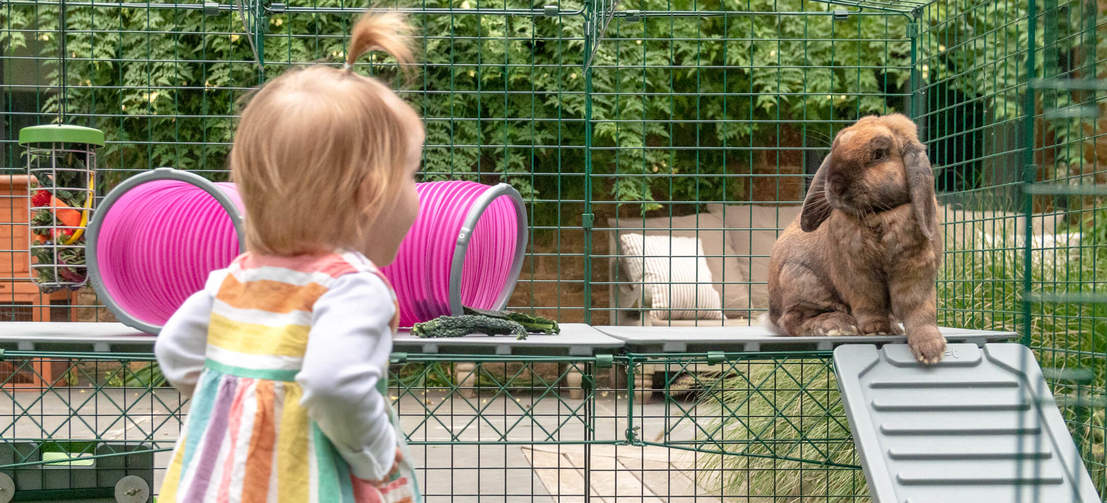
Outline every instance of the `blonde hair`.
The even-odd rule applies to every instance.
[[[239,122],[230,156],[231,173],[246,208],[246,249],[273,255],[301,255],[357,246],[365,241],[367,227],[393,199],[397,187],[418,157],[424,132],[418,114],[381,81],[352,72],[353,63],[370,49],[379,49],[393,56],[401,64],[411,63],[410,27],[398,13],[366,14],[354,25],[346,62],[342,69],[319,65],[289,71],[263,86],[250,98]]]

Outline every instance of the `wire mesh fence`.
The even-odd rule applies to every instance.
[[[644,377],[634,381],[634,396],[640,399],[630,415],[630,438],[649,449],[659,449],[684,463],[684,471],[678,470],[670,478],[686,477],[693,480],[700,496],[716,496],[738,501],[869,501],[864,478],[838,394],[829,353],[796,351],[785,354],[761,353],[725,357],[701,354],[633,354],[629,370]],[[650,408],[652,394],[660,404]]]
[[[863,115],[906,110],[912,59],[905,33],[906,18],[876,11],[853,10],[803,2],[748,2],[735,10],[713,3],[676,4],[665,10],[622,11],[616,16],[593,62],[593,170],[596,213],[607,218],[597,223],[597,232],[607,236],[607,251],[593,255],[608,262],[609,274],[595,283],[610,287],[609,308],[616,323],[720,325],[729,323],[746,324],[768,309],[768,254],[779,232],[798,215],[808,177],[814,174],[837,131]],[[660,277],[646,275],[652,269],[667,272]]]
[[[720,361],[701,355],[639,355],[611,360],[463,355],[411,355],[392,365],[390,397],[412,449],[427,501],[638,501],[716,501],[723,496],[752,501],[867,501],[864,482],[838,398],[827,352],[805,356],[756,354]],[[165,383],[149,355],[32,351],[8,351],[4,354],[5,378],[0,385],[0,415],[4,426],[0,473],[14,481],[19,498],[52,496],[58,498],[111,497],[125,476],[141,477],[155,496],[188,406],[187,399]],[[633,375],[646,372],[651,378],[641,387]]]
[[[808,182],[838,131],[865,114],[903,112],[914,118],[935,169],[945,252],[938,282],[939,322],[954,327],[1017,330],[1051,374],[1062,409],[1100,492],[1107,491],[1104,410],[1107,303],[1103,297],[1105,172],[1104,5],[1090,0],[960,1],[925,2],[757,0],[736,3],[656,1],[519,3],[464,1],[396,4],[418,25],[421,61],[411,81],[381,56],[358,64],[357,71],[389,79],[424,117],[428,134],[422,179],[505,180],[524,193],[533,237],[512,305],[566,321],[657,326],[745,326],[767,309],[768,253],[779,232],[795,218]],[[728,361],[701,373],[697,358],[647,355],[601,371],[592,362],[413,359],[398,365],[392,383],[409,435],[425,457],[430,499],[463,501],[479,491],[483,498],[581,500],[595,479],[635,501],[683,501],[724,493],[754,501],[864,501],[867,495],[843,421],[827,356],[794,354]],[[0,280],[0,320],[112,320],[91,291],[44,293],[29,282],[26,166],[15,138],[22,127],[59,121],[101,128],[108,139],[98,158],[97,197],[134,173],[168,165],[222,181],[240,95],[297,64],[341,64],[350,25],[362,8],[338,0],[193,4],[12,0],[0,5],[0,100]],[[8,409],[21,425],[80,419],[27,419],[46,412],[16,407],[38,395],[71,400],[70,389],[108,397],[120,393],[115,386],[71,386],[31,376],[88,361],[110,368],[102,355],[51,363],[41,355],[10,371],[9,381],[28,380]],[[474,458],[496,478],[469,477],[461,468]],[[116,360],[149,362],[149,355],[115,356]],[[136,434],[126,441],[153,442],[156,436]]]
[[[988,2],[975,3],[937,2],[920,11],[919,61],[922,95],[917,122],[925,129],[944,213],[946,255],[939,281],[940,323],[953,326],[1017,330],[1036,353],[1042,366],[1054,369],[1049,378],[1092,477],[1104,495],[1103,402],[1104,382],[1104,299],[1100,296],[1103,261],[1102,227],[1104,168],[1104,127],[1103,60],[1107,55],[1101,36],[1104,26],[1103,8],[1087,2],[1028,2],[1024,3]],[[962,13],[958,16],[947,16],[952,9]]]
[[[0,361],[0,407],[4,440],[0,445],[0,480],[6,500],[31,496],[62,498],[111,498],[117,495],[116,488],[144,491],[146,495],[155,494],[170,451],[179,436],[186,407],[180,393],[164,384],[151,354],[99,354],[35,351],[6,351]]]

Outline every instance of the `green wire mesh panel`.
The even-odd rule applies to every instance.
[[[1105,454],[1107,371],[1107,300],[1102,283],[1107,265],[1103,230],[1107,192],[1107,158],[1103,151],[1107,113],[1107,75],[1095,65],[1107,56],[1107,48],[1092,34],[1104,32],[1103,12],[1097,17],[1092,5],[1047,3],[1042,4],[1041,28],[1044,40],[1040,78],[1031,82],[1031,96],[1038,109],[1028,123],[1039,129],[1037,133],[1042,139],[1026,157],[1034,159],[1023,176],[1027,184],[1022,201],[1027,214],[1043,215],[1057,223],[1053,240],[1030,239],[1024,246],[1022,257],[1024,339],[1036,352],[1043,365],[1051,368],[1055,394],[1063,398],[1063,413],[1102,496],[1107,494],[1107,470]]]
[[[747,324],[767,308],[767,254],[779,231],[795,217],[807,184],[837,131],[863,115],[901,111],[916,119],[934,165],[946,253],[939,280],[939,322],[952,327],[1019,330],[1047,368],[1097,487],[1106,490],[1104,403],[1107,313],[1104,309],[1104,128],[1105,7],[1090,0],[965,1],[651,0],[526,3],[459,0],[394,3],[419,27],[417,76],[409,80],[384,56],[358,62],[357,71],[387,79],[424,115],[428,133],[422,180],[459,179],[512,183],[527,198],[533,241],[511,307],[536,309],[563,322],[669,325]],[[717,374],[699,373],[700,357],[647,356],[615,371],[610,385],[591,361],[564,361],[414,358],[398,366],[394,387],[406,428],[427,462],[430,493],[445,500],[483,495],[581,498],[591,490],[643,502],[726,492],[755,501],[862,501],[866,498],[825,356],[792,354],[714,362]],[[25,200],[17,133],[24,126],[61,121],[105,130],[109,144],[100,152],[101,194],[132,174],[167,165],[222,181],[240,99],[249,89],[299,64],[341,64],[350,25],[363,7],[338,0],[167,4],[32,0],[9,0],[0,11],[0,210],[0,320],[111,320],[90,291],[46,296],[27,286]],[[101,438],[132,417],[108,400],[121,392],[104,377],[64,385],[11,371],[33,388],[8,397],[11,422],[32,439]],[[143,400],[157,402],[137,417],[164,418],[163,430],[179,429],[180,403],[147,386]],[[113,366],[150,356],[62,356],[62,367]],[[473,458],[497,477],[487,485],[455,489],[473,480],[462,466]],[[108,409],[84,413],[81,390]],[[664,401],[643,402],[650,385],[662,389]],[[153,429],[126,439],[165,442]],[[647,493],[649,477],[661,477],[667,488]],[[680,452],[691,453],[691,468],[671,461]]]
[[[1104,405],[1107,311],[1100,281],[1105,277],[1103,222],[1105,169],[1104,126],[1103,65],[1107,47],[1103,41],[1105,7],[1090,1],[1024,3],[938,1],[920,12],[920,83],[926,97],[920,99],[919,122],[926,132],[943,209],[946,255],[939,283],[940,323],[963,327],[1018,330],[1047,370],[1065,417],[1097,487],[1105,494]]]
[[[22,166],[15,140],[19,127],[58,120],[101,127],[109,141],[101,152],[99,192],[102,196],[122,179],[162,165],[189,170],[218,181],[227,179],[227,157],[242,96],[250,89],[296,66],[319,63],[341,66],[351,24],[365,8],[339,1],[268,3],[255,2],[160,4],[65,2],[46,0],[17,0],[0,5],[0,45],[3,49],[3,85],[2,175],[9,182]],[[584,321],[590,304],[583,215],[587,191],[583,5],[569,2],[545,5],[469,2],[407,3],[397,5],[417,28],[420,62],[413,78],[407,80],[390,59],[378,53],[358,63],[356,71],[385,78],[424,116],[427,132],[421,180],[464,179],[488,183],[509,182],[525,196],[531,218],[532,246],[511,306],[540,309],[562,321]],[[26,275],[8,252],[22,250],[26,224],[19,219],[21,191],[1,194],[0,241],[4,255],[0,282],[19,281]],[[25,296],[0,288],[0,302],[10,309],[41,309],[52,300],[31,290]],[[82,321],[106,321],[93,296],[69,299]]]
[[[595,286],[609,294],[607,310],[613,324],[693,325],[746,324],[768,309],[768,252],[780,231],[798,214],[808,178],[815,172],[837,131],[864,115],[908,110],[913,60],[906,16],[871,10],[848,9],[799,0],[770,1],[754,0],[724,5],[717,2],[623,2],[592,62],[593,200],[597,221]]]
[[[1025,244],[1022,258],[1024,341],[1036,350],[1043,365],[1054,369],[1054,392],[1065,400],[1063,412],[1101,495],[1107,495],[1107,470],[1105,454],[1105,394],[1107,390],[1107,299],[1102,284],[1107,268],[1107,235],[1104,230],[1107,190],[1107,74],[1104,70],[1107,46],[1102,35],[1107,24],[1107,7],[1091,2],[1060,2],[1053,0],[1041,2],[1031,14],[1042,42],[1037,55],[1041,62],[1034,67],[1026,107],[1034,106],[1034,115],[1026,119],[1027,129],[1034,127],[1035,148],[1024,156],[1026,190],[1022,202],[1024,211],[1053,220],[1057,228],[1053,241],[1031,239]]]
[[[727,501],[774,502],[844,502],[869,501],[865,480],[839,396],[833,366],[824,353],[812,352],[805,354],[737,354],[716,358],[711,355],[683,354],[632,355],[633,391],[631,435],[648,452],[666,453],[673,470],[666,474],[674,491],[667,495],[674,501],[725,497]]]
[[[954,2],[940,2],[923,11],[917,21],[921,31],[918,46],[920,95],[917,120],[934,166],[946,252],[939,276],[939,322],[945,325],[975,328],[1016,329],[1021,310],[1017,298],[1022,287],[1018,279],[1021,248],[1017,238],[1024,230],[1020,192],[1025,144],[1023,97],[1027,90],[1025,35],[1028,26],[1024,4],[993,2],[964,5]],[[1037,216],[1033,220],[1038,233],[1054,219]],[[959,8],[961,17],[945,17],[945,12]]]
[[[18,498],[44,497],[61,498],[112,497],[119,481],[126,476],[140,477],[147,485],[149,494],[156,492],[168,461],[168,454],[179,434],[186,407],[183,398],[175,389],[166,386],[150,355],[132,354],[100,355],[22,351],[7,351],[0,360],[0,460],[0,473],[13,480]]]
[[[590,486],[589,471],[616,469],[615,460],[591,455],[597,451],[610,451],[625,429],[625,420],[617,406],[626,402],[626,393],[610,387],[611,366],[600,370],[591,359],[527,357],[478,357],[459,355],[411,355],[409,359],[392,367],[391,396],[417,462],[417,468],[427,501],[582,501]]]
[[[611,387],[610,375],[626,373],[624,366],[611,364],[599,369],[595,360],[551,357],[497,357],[466,355],[412,355],[392,365],[389,396],[409,441],[427,501],[559,501],[583,498],[589,486],[616,495],[618,488],[588,478],[591,471],[611,473],[622,469],[615,457],[592,456],[593,451],[611,453],[626,431],[627,390]],[[129,474],[144,478],[156,496],[189,406],[184,397],[166,383],[149,355],[7,351],[0,366],[0,473],[15,480],[17,497],[110,497],[118,479]]]

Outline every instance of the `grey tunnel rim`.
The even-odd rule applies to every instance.
[[[231,218],[239,241],[239,252],[244,251],[244,219],[238,208],[230,198],[212,182],[195,174],[167,167],[163,167],[135,175],[125,180],[109,192],[98,208],[88,226],[88,238],[86,242],[89,279],[99,299],[121,323],[151,335],[157,335],[162,327],[134,317],[119,305],[106,288],[99,265],[99,247],[98,240],[101,227],[105,218],[119,198],[134,188],[146,183],[159,180],[175,180],[185,182],[204,190],[218,202]]]
[[[505,308],[514,290],[520,276],[525,257],[529,229],[525,204],[519,192],[507,183],[500,183],[486,190],[477,198],[469,209],[457,238],[450,271],[449,286],[449,300],[451,314],[456,315],[464,314],[460,291],[463,274],[463,267],[470,239],[480,219],[492,202],[501,197],[508,197],[515,209],[517,229],[515,253],[508,278],[497,298],[494,309],[501,310]]]

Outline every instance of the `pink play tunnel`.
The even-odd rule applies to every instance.
[[[88,255],[90,279],[100,299],[122,323],[154,335],[188,296],[202,288],[209,272],[227,266],[243,249],[243,205],[233,183],[214,183],[189,172],[163,168],[133,176],[109,192],[89,226]],[[486,309],[504,309],[521,271],[528,233],[525,208],[519,193],[505,183],[494,186],[464,181],[417,183],[421,209],[393,264],[382,270],[397,291],[402,327],[443,315],[462,313],[464,306]]]

